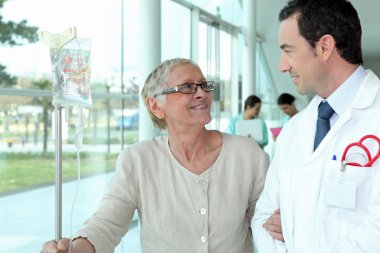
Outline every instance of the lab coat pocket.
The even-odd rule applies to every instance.
[[[322,235],[326,236],[326,240],[332,241],[344,237],[354,229],[357,224],[363,221],[365,215],[368,211],[368,207],[371,196],[376,174],[376,167],[367,167],[349,166],[348,164],[342,172],[341,167],[341,162],[337,161],[328,161],[323,179],[319,205],[319,215],[321,222]]]
[[[344,171],[341,171],[341,163],[337,161],[328,161],[323,181],[321,196],[321,212],[328,217],[336,219],[355,221],[361,221],[361,216],[366,213],[375,179],[376,169],[375,167],[370,167],[346,166]]]

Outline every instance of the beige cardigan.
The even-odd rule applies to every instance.
[[[179,163],[170,152],[167,136],[160,136],[148,141],[140,142],[125,149],[119,156],[117,162],[117,170],[110,183],[108,192],[103,199],[98,209],[78,233],[78,236],[87,237],[95,247],[97,253],[104,252],[112,252],[127,231],[135,210],[138,211],[141,233],[141,245],[144,253],[161,253],[165,252],[180,253],[212,252],[217,253],[237,253],[252,252],[252,242],[250,224],[253,215],[256,202],[262,190],[268,165],[267,159],[261,148],[251,139],[245,137],[223,134],[223,146],[218,158],[210,168],[200,175],[193,174]]]

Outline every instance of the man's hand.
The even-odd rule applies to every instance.
[[[281,222],[280,209],[276,209],[274,212],[263,225],[264,228],[269,232],[273,239],[278,240],[284,242],[284,239],[282,231]]]

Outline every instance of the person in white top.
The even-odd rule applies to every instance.
[[[161,136],[132,145],[120,153],[117,162],[117,170],[110,183],[108,191],[94,215],[89,218],[73,240],[65,238],[58,243],[51,241],[44,243],[41,253],[66,252],[71,248],[70,253],[103,252],[111,253],[127,231],[136,209],[139,217],[142,251],[149,253],[186,253],[203,252],[218,253],[222,252],[237,253],[251,253],[253,246],[250,226],[256,202],[262,190],[269,161],[260,147],[248,138],[226,134],[213,130],[206,130],[205,125],[211,121],[210,110],[215,82],[206,80],[199,67],[193,61],[177,58],[163,62],[147,78],[141,94],[156,128],[168,133]]]
[[[360,252],[373,253],[380,253],[380,163],[377,157],[380,148],[376,138],[380,137],[380,80],[371,70],[364,70],[361,48],[361,26],[357,11],[348,0],[291,0],[280,12],[279,44],[282,51],[279,64],[280,71],[289,73],[300,94],[312,93],[316,95],[306,108],[294,116],[285,125],[276,143],[276,152],[268,170],[265,186],[257,204],[252,224],[254,241],[259,253],[274,253],[278,252],[299,253],[356,253]],[[328,103],[334,112],[326,123],[330,125],[330,129],[315,149],[314,144],[317,128],[318,108],[322,101]],[[354,148],[346,149],[352,143],[356,143]]]

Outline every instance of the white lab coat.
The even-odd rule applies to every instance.
[[[346,146],[351,143],[357,141],[366,134],[373,134],[380,137],[380,81],[374,73],[367,71],[367,75],[357,94],[350,108],[342,115],[338,119],[314,153],[313,146],[316,128],[317,108],[318,99],[314,98],[305,110],[299,113],[288,122],[277,140],[275,155],[269,168],[263,192],[256,206],[256,211],[252,223],[254,241],[259,253],[285,252],[292,253],[357,253],[361,252],[372,253],[380,253],[380,159],[371,167],[364,168],[360,167],[348,166],[343,174],[340,170],[340,159]],[[325,192],[326,182],[332,179],[356,185],[356,207],[352,209],[329,206],[325,204],[328,192]],[[273,240],[262,225],[277,207],[281,209],[282,226],[285,243]],[[333,155],[337,156],[337,161],[332,160]]]

